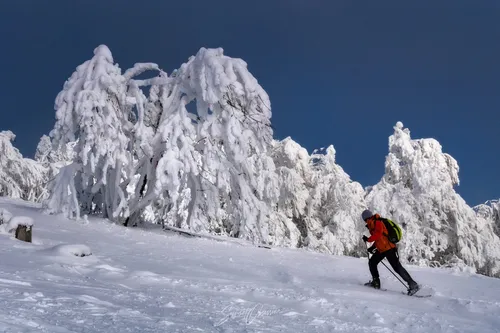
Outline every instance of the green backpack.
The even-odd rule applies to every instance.
[[[380,219],[384,224],[389,234],[385,235],[388,239],[389,241],[395,244],[399,242],[401,240],[402,236],[402,231],[400,227],[394,222],[391,220],[384,218],[380,218]]]

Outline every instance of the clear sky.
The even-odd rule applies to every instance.
[[[56,0],[0,0],[0,129],[11,129],[17,136],[15,144],[26,157],[33,157],[39,138],[50,131],[55,121],[54,102],[56,96],[77,65],[92,57],[93,49],[100,44],[107,44],[121,68],[125,69],[137,62],[156,62],[169,73],[203,47],[223,47],[227,56],[243,58],[271,98],[276,139],[290,136],[309,151],[332,144],[337,149],[337,161],[352,178],[364,186],[373,185],[382,178],[389,137],[396,122],[401,121],[411,130],[413,138],[433,137],[441,143],[443,149],[459,162],[461,183],[457,190],[471,206],[500,196],[500,1],[388,1],[280,0],[224,1],[184,0],[85,0],[64,1]]]

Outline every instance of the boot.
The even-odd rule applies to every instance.
[[[416,282],[412,280],[409,284],[408,293],[408,295],[414,295],[420,288],[420,287]]]
[[[378,278],[373,278],[373,280],[369,282],[365,283],[365,286],[370,286],[376,289],[380,289],[380,279]]]

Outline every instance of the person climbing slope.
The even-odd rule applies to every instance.
[[[400,262],[396,244],[390,240],[389,233],[382,217],[378,214],[374,214],[369,210],[362,211],[362,218],[365,222],[371,236],[368,238],[365,234],[363,237],[363,241],[370,243],[375,242],[367,251],[373,255],[369,259],[369,269],[373,279],[365,285],[380,289],[381,285],[377,265],[386,257],[394,271],[400,275],[402,279],[406,281],[408,285],[408,295],[414,295],[420,288]]]

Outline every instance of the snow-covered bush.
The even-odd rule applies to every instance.
[[[47,181],[47,169],[32,159],[23,158],[20,152],[12,144],[16,136],[10,131],[0,131],[0,196],[6,196],[14,198],[18,198],[31,201],[40,201],[46,193],[45,188]]]
[[[441,146],[435,139],[426,139],[412,140],[408,129],[403,128],[403,124],[398,122],[394,128],[394,133],[389,139],[389,154],[386,159],[385,174],[381,181],[367,191],[366,199],[369,207],[376,212],[403,225],[402,257],[410,262],[425,265],[440,265],[451,261],[455,257],[481,271],[486,269],[490,271],[489,275],[500,273],[500,265],[491,263],[500,260],[500,241],[493,231],[492,223],[482,218],[478,218],[475,213],[455,191],[453,187],[459,183],[457,162],[449,155],[442,152]]]
[[[13,215],[7,210],[3,208],[0,208],[0,225],[4,224],[9,222]]]

